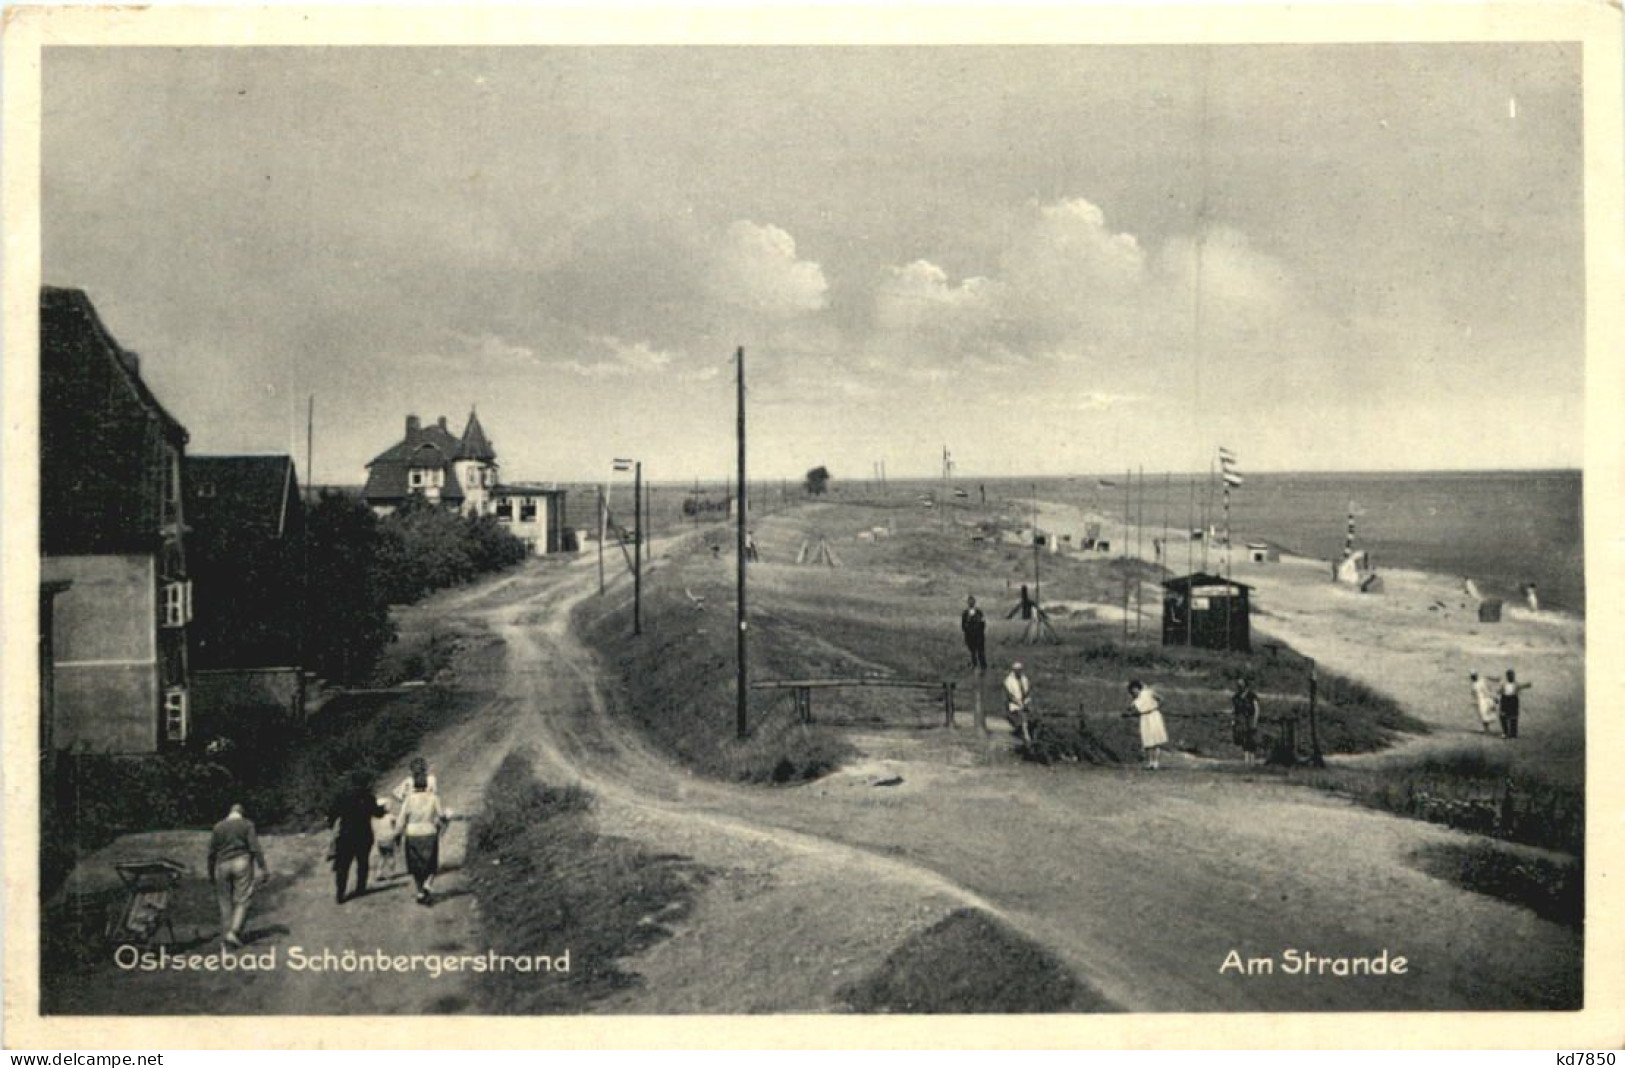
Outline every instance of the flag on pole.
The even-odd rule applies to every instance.
[[[1235,453],[1223,446],[1218,446],[1218,453],[1221,463],[1228,465],[1235,463],[1237,458]]]
[[[629,471],[633,468],[634,461],[630,459],[615,458],[613,461],[613,470],[620,472]]]
[[[1240,486],[1243,482],[1243,476],[1231,470],[1222,471],[1222,477],[1224,482],[1227,487]]]

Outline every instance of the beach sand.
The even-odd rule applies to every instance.
[[[1381,569],[1383,592],[1364,595],[1351,586],[1331,582],[1331,562],[1284,555],[1279,563],[1251,563],[1240,546],[1231,559],[1231,578],[1253,587],[1251,620],[1255,648],[1265,641],[1280,641],[1329,668],[1390,697],[1432,729],[1382,753],[1338,759],[1351,763],[1412,759],[1422,751],[1481,746],[1510,754],[1515,768],[1565,784],[1583,784],[1585,723],[1584,678],[1585,630],[1582,618],[1558,612],[1532,613],[1522,606],[1505,605],[1500,623],[1480,623],[1475,602],[1464,591],[1461,578],[1397,569]],[[1520,738],[1512,742],[1482,732],[1467,677],[1472,670],[1498,681],[1509,667],[1534,687],[1523,694]],[[1065,505],[1040,503],[1040,524],[1047,530],[1072,534],[1076,543],[1087,522],[1097,522],[1117,552],[1123,547],[1123,527],[1117,519]],[[1189,541],[1182,531],[1170,531],[1169,561],[1175,574],[1185,574],[1190,555],[1202,570],[1200,545],[1188,556]],[[1143,598],[1146,616],[1160,619],[1160,598],[1147,589]],[[1148,525],[1143,534],[1143,559],[1154,559],[1152,540],[1163,532]],[[1221,571],[1222,550],[1209,548],[1208,572]]]

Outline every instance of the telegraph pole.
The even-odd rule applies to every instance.
[[[598,559],[599,593],[602,597],[606,589],[604,562],[604,545],[607,532],[607,504],[604,488],[601,484],[598,488]]]
[[[745,490],[747,473],[746,452],[745,362],[742,345],[736,352],[737,368],[737,477],[740,493],[737,511],[736,542],[737,592],[736,717],[737,736],[741,739],[748,737],[749,725],[748,716],[746,578],[747,502]]]
[[[1123,607],[1123,635],[1126,642],[1129,635],[1129,613],[1131,570],[1128,558],[1131,514],[1132,467],[1125,473],[1125,506],[1123,516],[1122,547],[1121,556],[1124,564]]]
[[[307,506],[313,498],[314,487],[313,474],[313,435],[314,413],[314,394],[310,394],[307,412],[307,445],[306,496]]]
[[[1032,508],[1033,514],[1034,584],[1034,606],[1042,606],[1040,567],[1041,553],[1039,545],[1039,530],[1038,526],[1039,514],[1036,482],[1031,487],[1033,498]]]
[[[642,559],[643,523],[641,502],[642,498],[642,461],[636,461],[634,465],[634,565],[633,569],[634,585],[634,636],[641,635],[641,565]]]

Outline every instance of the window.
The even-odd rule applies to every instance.
[[[213,499],[216,495],[216,488],[214,482],[200,482],[197,488],[197,497],[201,499]]]
[[[166,468],[164,478],[163,511],[164,522],[170,523],[179,521],[180,510],[181,464],[179,453],[174,450],[165,450]]]
[[[163,737],[165,742],[177,744],[184,743],[188,732],[188,695],[186,689],[178,687],[165,690],[163,710]]]
[[[537,519],[537,505],[534,498],[525,498],[521,506],[520,521],[526,523],[534,523]]]
[[[411,469],[409,472],[409,486],[412,488],[421,488],[426,485],[426,477],[427,472],[421,469]]]
[[[171,628],[185,626],[192,621],[192,584],[190,580],[185,580],[167,583],[162,587],[163,597],[163,607],[162,626]]]
[[[498,501],[496,505],[496,516],[499,521],[512,522],[513,518],[513,504],[511,499],[503,498]]]

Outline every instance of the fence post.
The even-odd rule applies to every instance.
[[[984,692],[985,668],[977,667],[975,671],[975,695],[973,721],[974,728],[983,734],[987,732],[984,702]]]
[[[942,683],[942,690],[945,714],[945,726],[951,729],[955,726],[954,685],[950,680]]]

